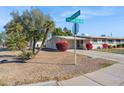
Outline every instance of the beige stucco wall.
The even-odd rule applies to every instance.
[[[56,49],[56,42],[63,41],[65,41],[65,39],[54,37],[52,38],[46,42],[46,46],[47,48]]]
[[[67,41],[69,45],[69,47],[67,48],[72,49],[74,48],[74,40],[69,40],[62,38],[52,37],[54,38],[52,38],[46,42],[46,47],[49,48],[56,49],[56,42],[63,41]],[[80,41],[80,48],[84,48],[82,47],[85,46],[85,42],[84,40],[84,45],[82,44],[81,43]]]

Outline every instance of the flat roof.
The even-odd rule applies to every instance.
[[[62,38],[69,40],[74,40],[74,36],[57,36],[55,37]],[[86,38],[78,37],[76,37],[76,40],[86,40]]]
[[[96,39],[106,39],[119,40],[124,40],[124,38],[114,37],[108,37],[96,36],[77,36],[81,38],[82,37],[83,38]]]

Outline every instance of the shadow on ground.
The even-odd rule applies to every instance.
[[[7,63],[24,63],[24,62],[20,60],[21,61],[17,60],[18,61],[12,60],[11,61],[4,59],[6,60],[0,60],[0,64]]]
[[[47,48],[43,48],[42,51],[53,52],[58,52],[58,50],[54,49]]]
[[[0,48],[0,52],[5,51],[11,51],[6,48]]]

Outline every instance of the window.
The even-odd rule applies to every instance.
[[[104,39],[101,41],[104,43],[107,41]]]
[[[96,43],[97,43],[97,39],[94,39],[93,42]]]
[[[81,44],[83,44],[83,40],[81,40]]]
[[[122,41],[120,40],[116,40],[116,42],[120,43]]]
[[[108,40],[109,43],[113,43],[113,40]]]
[[[124,43],[124,40],[121,41]]]

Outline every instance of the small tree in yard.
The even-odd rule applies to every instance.
[[[55,27],[55,24],[48,15],[44,15],[39,9],[31,9],[31,11],[29,11],[27,10],[22,13],[22,15],[19,15],[19,14],[18,10],[17,12],[13,12],[11,13],[12,17],[12,21],[11,19],[10,22],[7,23],[4,27],[6,31],[7,37],[8,35],[7,44],[8,48],[12,50],[20,50],[24,53],[22,54],[28,53],[23,51],[28,51],[26,50],[27,44],[27,43],[31,43],[31,47],[30,49],[32,53],[31,54],[35,55],[42,49],[45,42],[47,38],[48,34],[48,33],[53,31]],[[42,43],[40,49],[37,50],[37,52],[35,47],[37,42],[42,40]],[[29,53],[28,54],[29,56]]]
[[[7,39],[6,43],[7,47],[11,50],[22,50],[20,51],[25,52],[26,46],[27,48],[27,44],[28,42],[26,40],[26,36],[22,34],[16,33],[12,33],[7,35]],[[14,36],[13,37],[13,35],[14,35]]]
[[[26,39],[26,35],[18,33],[11,33],[7,35],[6,44],[8,49],[15,51],[16,50],[20,50],[22,52],[21,57],[24,59],[22,60],[27,59],[28,59],[32,56],[31,53],[27,52],[26,50],[28,42]],[[13,35],[14,35],[14,36],[13,37]],[[29,56],[29,54],[30,54],[30,55]]]

